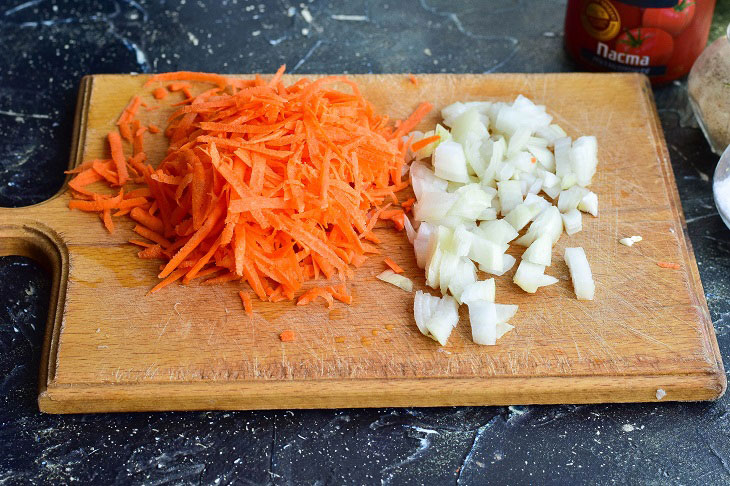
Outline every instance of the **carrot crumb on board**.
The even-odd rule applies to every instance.
[[[386,330],[390,331],[394,329],[394,326],[391,324],[387,324],[384,326]]]
[[[284,330],[286,331],[281,332],[279,336],[280,340],[283,342],[291,342],[295,340],[295,335],[294,331],[288,330]]]
[[[419,83],[418,79],[412,74],[410,74],[408,78],[411,83],[415,86],[418,87]]]
[[[403,208],[405,212],[410,212],[414,203],[416,202],[415,198],[410,198],[402,203],[401,202],[401,207]]]
[[[379,218],[383,220],[391,220],[394,224],[395,228],[400,231],[404,229],[405,225],[405,214],[403,210],[399,209],[394,209],[390,210],[385,210],[380,213]]]
[[[372,335],[377,336],[379,332],[377,329],[372,329],[371,331]]]
[[[251,298],[248,292],[240,291],[239,292],[239,296],[242,302],[245,311],[247,315],[251,316],[253,315],[252,304]]]
[[[675,263],[659,261],[660,262],[656,262],[658,266],[662,268],[673,269],[680,269],[681,267],[679,264]]]
[[[334,342],[339,343],[341,343],[345,342],[345,337],[341,336],[338,336],[334,337]]]
[[[168,91],[161,87],[159,87],[154,90],[153,91],[152,93],[155,99],[159,100],[163,99],[168,95]]]
[[[287,86],[283,83],[284,65],[271,78],[236,79],[210,73],[176,72],[154,75],[145,83],[146,93],[159,100],[178,90],[187,98],[172,105],[147,106],[172,110],[164,131],[169,143],[163,160],[149,160],[145,151],[143,134],[161,132],[160,128],[138,118],[142,93],[131,98],[107,138],[110,158],[83,163],[72,171],[70,209],[97,213],[109,232],[114,231],[114,218],[126,216],[137,223],[132,230],[150,244],[137,253],[140,259],[160,259],[163,264],[151,294],[178,280],[182,285],[206,275],[201,285],[246,282],[261,301],[295,300],[301,306],[321,297],[331,309],[334,301],[353,302],[344,282],[354,277],[354,269],[364,264],[366,258],[379,253],[374,228],[380,219],[391,219],[399,230],[404,228],[405,212],[388,208],[399,203],[397,193],[410,185],[402,176],[411,140],[403,140],[434,107],[422,101],[407,119],[393,123],[374,111],[353,81],[344,76],[328,76],[313,81],[303,78]],[[321,277],[340,280],[337,285],[303,291],[304,283]],[[106,191],[87,188],[96,183],[106,184]]]
[[[404,272],[403,268],[401,267],[394,261],[390,258],[385,258],[384,261],[385,264],[396,273],[399,274]]]

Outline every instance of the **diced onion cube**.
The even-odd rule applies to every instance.
[[[569,269],[574,288],[576,295],[579,300],[593,300],[595,291],[595,285],[592,274],[585,252],[581,246],[574,248],[566,248],[564,254],[565,261]]]
[[[581,212],[577,209],[572,209],[562,214],[563,223],[565,230],[568,235],[571,235],[581,231],[582,229],[582,217]]]
[[[441,142],[434,152],[433,158],[434,158],[435,175],[445,180],[464,183],[469,182],[465,153],[462,146],[458,143],[454,141]]]

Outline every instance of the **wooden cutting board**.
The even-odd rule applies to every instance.
[[[668,155],[647,78],[630,74],[420,75],[417,87],[399,74],[353,76],[378,109],[397,119],[407,116],[420,100],[430,100],[438,109],[457,100],[512,100],[519,92],[544,105],[572,137],[590,133],[598,136],[600,165],[592,188],[600,197],[600,218],[584,217],[584,231],[559,240],[549,272],[561,281],[530,296],[510,282],[515,269],[497,280],[497,302],[519,304],[513,330],[491,348],[472,344],[466,313],[444,348],[418,333],[412,317],[412,295],[373,278],[384,268],[381,257],[372,257],[351,283],[356,302],[329,310],[319,304],[299,308],[288,302],[270,303],[254,302],[255,316],[245,316],[236,292],[241,283],[209,288],[195,284],[170,287],[150,298],[144,295],[156,282],[157,262],[137,260],[135,248],[124,243],[131,235],[131,225],[118,221],[115,235],[107,234],[96,215],[68,210],[65,188],[52,199],[32,207],[0,210],[0,248],[3,254],[25,254],[45,263],[53,275],[53,291],[40,375],[39,407],[49,413],[170,410],[422,406],[657,401],[657,390],[665,391],[664,401],[717,399],[725,390],[726,379],[693,254],[689,242]],[[82,80],[72,166],[90,158],[108,157],[103,139],[132,95],[140,92],[146,76],[102,75]],[[576,301],[562,253],[565,246],[584,246],[596,280],[596,301]],[[383,252],[401,264],[420,290],[426,287],[404,234],[382,227]],[[166,144],[163,134],[146,137],[148,153],[159,160]],[[170,110],[143,112],[143,118],[162,126]],[[631,248],[620,245],[618,239],[640,234],[645,240]],[[297,341],[281,343],[277,335],[286,328],[296,332]],[[660,268],[656,261],[678,262],[680,270]],[[421,126],[425,129],[438,120],[437,110]]]

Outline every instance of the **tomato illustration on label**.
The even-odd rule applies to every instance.
[[[654,27],[662,29],[674,37],[680,34],[690,23],[694,17],[695,13],[695,0],[681,0],[674,7],[664,8],[649,8],[644,11],[642,19],[642,25],[646,27]]]
[[[624,53],[631,56],[638,56],[641,58],[649,57],[649,65],[656,66],[666,64],[671,57],[674,47],[674,42],[671,35],[661,29],[652,27],[640,27],[625,31],[617,37],[615,49],[617,53]]]

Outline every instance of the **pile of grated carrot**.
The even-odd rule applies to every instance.
[[[397,192],[409,185],[402,177],[409,141],[404,138],[433,107],[423,102],[408,119],[391,126],[387,117],[377,114],[353,81],[339,75],[312,80],[302,78],[287,87],[282,81],[283,65],[271,79],[239,80],[209,73],[181,72],[154,75],[144,86],[156,85],[151,92],[155,100],[163,100],[168,94],[158,83],[167,81],[167,91],[181,91],[186,98],[169,118],[165,133],[170,141],[166,157],[154,168],[144,151],[144,133],[158,133],[156,125],[144,125],[137,117],[140,106],[148,106],[136,95],[117,121],[117,129],[107,134],[111,159],[87,161],[72,171],[70,208],[99,214],[106,229],[113,233],[115,217],[126,216],[137,222],[134,231],[142,238],[129,241],[144,248],[137,254],[142,259],[161,259],[160,282],[150,290],[151,294],[178,280],[185,284],[200,277],[205,285],[244,280],[260,299],[273,302],[294,299],[306,281],[324,276],[340,283],[313,288],[297,297],[298,306],[322,296],[331,307],[334,298],[347,303],[353,301],[344,283],[370,254],[376,254],[379,241],[372,230],[379,219],[390,219],[402,230],[404,211],[388,207],[398,204]],[[98,182],[120,188],[112,194],[89,190],[89,185]],[[189,82],[211,84],[215,87],[193,96]],[[248,314],[252,309],[247,290],[239,294]],[[348,86],[348,91],[337,90],[333,85]]]

